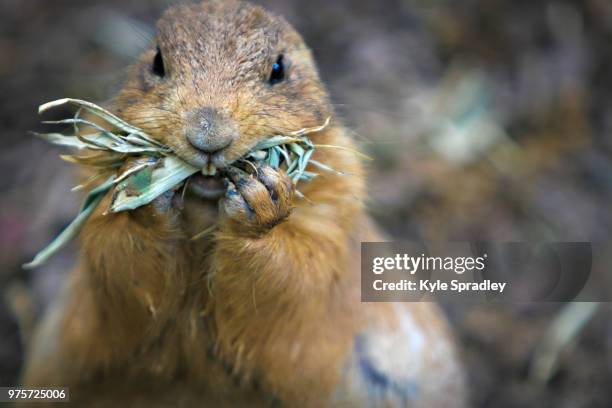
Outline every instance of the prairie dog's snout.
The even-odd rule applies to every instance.
[[[186,123],[185,136],[190,144],[197,149],[205,153],[212,155],[222,150],[230,145],[236,136],[238,131],[237,128],[231,119],[219,113],[216,109],[210,108],[201,108],[187,114]]]

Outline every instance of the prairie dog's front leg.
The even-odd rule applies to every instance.
[[[185,239],[181,219],[182,199],[180,194],[176,194],[178,186],[159,196],[147,205],[128,211],[112,214],[103,213],[110,206],[103,202],[99,209],[85,227],[81,235],[81,259],[85,273],[94,290],[94,295],[102,313],[118,316],[113,319],[113,330],[121,332],[121,345],[117,346],[124,348],[131,342],[138,343],[144,331],[150,331],[150,324],[158,324],[172,316],[183,284],[181,247]],[[138,165],[137,161],[128,165]]]
[[[104,214],[110,203],[110,194],[106,197],[87,223],[80,236],[81,251],[78,267],[70,273],[68,288],[51,307],[32,344],[23,378],[25,385],[67,385],[86,382],[99,372],[118,368],[133,355],[136,349],[146,344],[146,339],[152,339],[155,332],[174,312],[181,283],[180,249],[182,240],[179,215],[180,206],[173,191],[164,194],[148,205],[129,212]]]
[[[266,387],[290,406],[304,405],[311,397],[313,406],[332,392],[341,362],[350,351],[353,330],[342,327],[347,324],[341,317],[341,303],[346,300],[340,290],[347,268],[348,234],[342,222],[330,214],[342,215],[342,206],[330,199],[313,204],[306,201],[293,202],[294,188],[288,176],[269,167],[259,167],[255,175],[232,171],[226,195],[221,205],[221,225],[216,237],[216,247],[213,257],[210,284],[217,338],[223,358],[229,361],[243,378],[258,378]]]

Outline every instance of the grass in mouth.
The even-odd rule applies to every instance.
[[[72,105],[78,109],[72,118],[56,121],[48,121],[43,123],[73,125],[74,134],[48,133],[35,135],[53,144],[93,152],[88,156],[68,155],[60,157],[70,162],[99,168],[100,172],[74,189],[85,189],[101,177],[106,177],[105,181],[89,191],[77,216],[57,237],[34,257],[24,268],[34,268],[43,264],[77,234],[107,193],[112,190],[112,200],[107,213],[132,210],[149,203],[162,194],[180,184],[192,175],[202,171],[177,157],[170,148],[155,140],[141,129],[128,123],[100,106],[82,100],[65,98],[44,104],[39,107],[39,114],[62,105]],[[321,170],[342,174],[331,167],[311,158],[316,147],[344,148],[340,146],[314,145],[307,135],[324,129],[329,123],[329,117],[323,125],[290,132],[286,135],[276,135],[262,140],[237,162],[255,164],[266,164],[276,169],[283,169],[293,182],[308,181],[318,175],[306,169],[309,164]],[[104,121],[112,131],[101,125],[81,118],[82,111],[86,111]],[[126,170],[120,171],[127,159],[135,157],[147,157]],[[94,129],[91,133],[82,134],[78,126]]]

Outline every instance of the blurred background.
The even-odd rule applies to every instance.
[[[371,213],[394,238],[436,240],[555,241],[609,241],[612,228],[612,3],[608,0],[459,0],[333,0],[263,0],[255,1],[284,16],[297,27],[312,48],[340,116],[348,123],[364,150],[375,159],[370,166]],[[20,0],[0,0],[0,117],[2,144],[0,159],[0,385],[15,385],[23,356],[23,342],[44,306],[53,298],[74,261],[75,246],[68,247],[43,267],[29,272],[20,268],[74,217],[80,202],[69,190],[75,183],[71,166],[57,158],[62,151],[28,135],[26,131],[42,129],[35,111],[40,103],[66,96],[103,102],[119,88],[126,68],[152,33],[154,21],[169,2],[165,0]],[[573,309],[555,304],[488,305],[447,305],[467,368],[474,407],[612,407],[612,324],[609,305]],[[574,327],[542,364],[542,344],[547,344],[550,326],[569,321]]]

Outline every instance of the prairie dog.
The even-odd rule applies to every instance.
[[[283,19],[246,3],[227,1],[174,6],[158,21],[156,41],[131,69],[124,86],[109,107],[118,115],[169,146],[180,158],[204,170],[189,179],[185,194],[175,189],[135,211],[102,215],[111,197],[107,197],[81,233],[79,262],[65,290],[40,326],[31,348],[23,380],[28,386],[70,386],[72,400],[81,405],[120,406],[267,406],[276,404],[289,407],[358,406],[462,407],[464,403],[463,375],[443,315],[434,304],[360,303],[359,242],[382,240],[363,207],[366,194],[363,170],[346,130],[336,118],[308,47],[297,32]],[[331,116],[331,125],[311,137],[316,144],[341,146],[347,149],[318,149],[312,157],[341,171],[344,175],[326,173],[298,186],[308,200],[296,197],[294,184],[283,172],[264,166],[249,174],[229,167],[263,138],[321,124]],[[189,238],[214,225],[214,232],[198,241]]]

